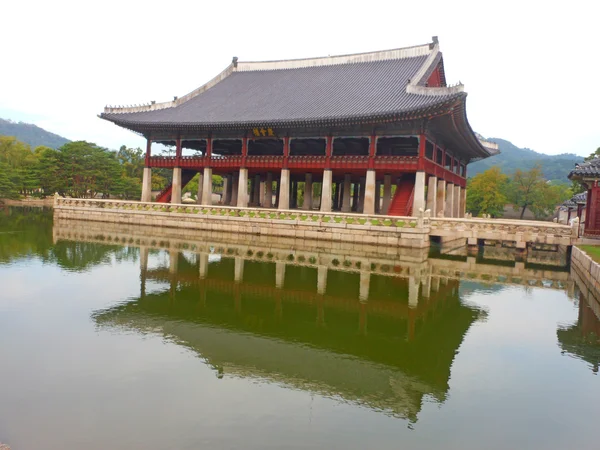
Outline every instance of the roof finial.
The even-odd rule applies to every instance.
[[[438,36],[432,36],[432,42],[429,46],[430,49],[433,49],[434,47],[439,45],[439,41]]]
[[[234,56],[232,60],[233,67],[236,68],[237,68],[238,58],[239,57]]]

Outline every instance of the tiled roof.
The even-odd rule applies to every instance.
[[[575,203],[577,203],[581,204],[581,203],[585,204],[587,201],[587,191],[580,193],[573,196],[571,200]]]
[[[568,177],[571,178],[582,178],[586,177],[593,178],[600,178],[600,158],[596,158],[589,161],[583,163],[577,164],[573,170],[570,173]]]
[[[436,44],[374,53],[299,60],[247,63],[234,61],[224,72],[206,85],[182,98],[163,104],[153,104],[140,107],[117,108],[107,107],[101,117],[122,126],[141,125],[216,127],[245,127],[249,125],[309,123],[325,124],[343,120],[379,118],[441,108],[466,95],[462,90],[462,85],[455,88],[426,88],[422,82],[441,60],[441,55]],[[414,90],[406,88],[410,83]]]

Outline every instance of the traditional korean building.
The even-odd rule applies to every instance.
[[[568,177],[572,180],[577,180],[587,188],[587,192],[585,196],[581,195],[573,197],[572,201],[577,206],[577,213],[584,224],[584,234],[588,236],[600,237],[600,158],[596,158],[591,160],[577,165],[570,173]],[[581,214],[583,209],[586,214]],[[585,200],[585,205],[581,204]]]
[[[224,182],[221,204],[241,207],[258,206],[267,208],[292,209],[410,215],[428,207],[434,216],[463,217],[465,210],[467,163],[496,154],[497,145],[480,141],[469,125],[466,114],[466,95],[462,84],[448,86],[438,41],[435,36],[430,44],[392,50],[319,58],[260,62],[242,62],[235,58],[227,68],[207,83],[186,95],[168,102],[126,107],[106,107],[100,117],[142,135],[147,139],[146,166],[144,173],[142,201],[151,201],[151,168],[173,169],[173,183],[157,196],[156,201],[181,203],[181,189],[198,172],[201,177],[198,194],[199,204],[212,204],[212,174],[222,175]],[[175,146],[175,156],[152,156],[152,143]],[[194,156],[182,155],[183,148],[197,151]],[[303,201],[298,203],[300,189]]]

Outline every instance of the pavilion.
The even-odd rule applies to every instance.
[[[181,190],[196,174],[200,174],[198,201],[205,206],[212,204],[212,174],[224,177],[221,204],[240,207],[254,206],[268,208],[352,212],[406,216],[428,208],[433,216],[463,217],[465,212],[467,163],[497,154],[497,145],[479,140],[468,123],[466,113],[466,95],[462,84],[448,86],[438,40],[436,36],[430,44],[385,51],[305,59],[258,62],[242,62],[235,58],[225,70],[207,83],[186,95],[168,102],[125,107],[106,107],[100,117],[144,136],[147,140],[142,201],[151,202],[151,168],[173,169],[172,183],[156,197],[157,202],[181,203]],[[175,156],[152,156],[152,143],[175,146]],[[182,149],[195,150],[195,156],[182,156]]]
[[[594,237],[600,237],[600,158],[595,158],[589,161],[577,164],[568,176],[569,179],[578,181],[586,187],[587,191],[585,196],[580,194],[572,199],[578,207],[577,213],[584,223],[584,235]],[[581,212],[585,208],[585,214],[583,219]],[[585,207],[582,203],[581,198],[585,203]]]

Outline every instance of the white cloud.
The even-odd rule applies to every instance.
[[[122,144],[143,146],[142,139],[96,117],[106,104],[128,104],[167,100],[191,91],[221,71],[235,54],[242,60],[262,60],[350,53],[428,43],[432,35],[439,35],[449,81],[463,81],[469,94],[468,113],[473,128],[486,136],[498,136],[546,153],[573,152],[586,155],[600,145],[600,129],[597,125],[600,93],[595,81],[600,65],[594,55],[598,48],[595,27],[600,7],[595,2],[578,0],[568,2],[508,1],[499,3],[431,0],[425,3],[400,1],[392,2],[241,2],[131,1],[75,2],[60,0],[53,2],[10,2],[4,6],[0,42],[10,44],[3,46],[4,69],[0,72],[0,111],[5,115],[34,117],[37,124],[71,139],[86,139],[114,148]]]

